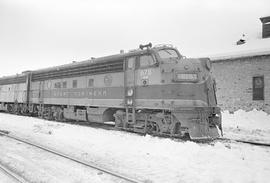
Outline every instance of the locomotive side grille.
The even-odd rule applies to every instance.
[[[80,76],[86,75],[105,74],[103,73],[118,72],[123,71],[123,60],[117,60],[119,61],[115,61],[104,63],[98,63],[74,67],[70,68],[66,68],[59,70],[55,70],[38,73],[33,73],[32,77],[32,81],[40,81],[50,79],[64,78]]]
[[[26,76],[17,76],[19,77],[5,78],[1,78],[0,81],[0,85],[13,84],[22,83],[26,82]]]

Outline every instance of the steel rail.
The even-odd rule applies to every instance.
[[[103,172],[118,178],[125,180],[129,182],[136,183],[141,183],[145,181],[143,181],[137,180],[133,178],[128,177],[104,168],[98,166],[93,164],[94,163],[90,163],[68,155],[49,148],[29,141],[9,134],[2,131],[0,131],[0,135],[2,135],[10,138],[24,143],[38,148],[46,151],[51,153],[65,158],[83,165]]]
[[[243,143],[245,143],[258,146],[263,146],[270,147],[270,144],[268,143],[257,142],[253,141],[239,140],[233,140],[235,141]]]
[[[259,142],[246,140],[235,139],[225,138],[219,138],[216,140],[225,140],[232,141],[236,142],[249,144],[253,145],[260,146],[270,147],[270,144],[268,143]]]
[[[17,174],[15,174],[15,173],[11,171],[7,168],[1,164],[0,165],[0,170],[6,174],[13,179],[20,183],[27,183],[27,181],[25,181],[22,177]]]

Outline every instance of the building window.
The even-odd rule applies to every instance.
[[[253,77],[253,100],[264,100],[264,76],[255,76],[257,77]]]
[[[73,88],[77,88],[77,80],[73,80],[72,86]]]
[[[65,81],[62,83],[63,87],[63,88],[67,88],[67,82]]]
[[[88,80],[88,87],[93,87],[94,85],[94,78],[93,80],[92,78]]]
[[[262,29],[263,27],[262,32],[262,38],[266,38],[270,37],[270,16],[266,16],[268,17],[264,17],[260,18],[260,19],[262,23]]]

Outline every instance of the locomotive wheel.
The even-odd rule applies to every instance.
[[[10,114],[11,113],[13,112],[13,108],[9,103],[7,106],[7,110]]]
[[[124,112],[121,110],[117,110],[115,114],[113,115],[115,119],[114,122],[115,120],[115,126],[116,128],[120,128],[124,126],[123,125],[125,119],[124,115],[125,117],[125,112]]]
[[[149,122],[148,120],[147,129],[147,133],[150,134],[159,134],[160,130],[158,124],[154,122],[149,121],[151,122]]]

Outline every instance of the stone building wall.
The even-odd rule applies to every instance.
[[[216,80],[217,84],[217,98],[219,106],[224,110],[235,111],[239,109],[248,110],[256,109],[263,110],[270,114],[270,55],[265,55],[263,56],[255,56],[242,58],[238,58],[223,60],[213,60],[212,62],[213,68],[212,72]],[[264,100],[253,100],[253,76],[264,76]]]

